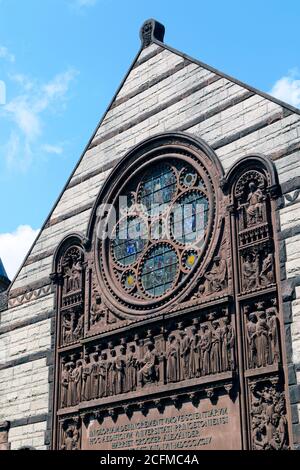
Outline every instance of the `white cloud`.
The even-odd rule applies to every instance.
[[[0,46],[0,59],[2,59],[7,60],[7,61],[12,63],[15,62],[15,57],[8,49],[8,48],[4,46]]]
[[[33,80],[21,74],[17,74],[9,77],[20,85],[21,89],[20,93],[0,109],[2,116],[13,122],[15,126],[11,131],[9,142],[4,147],[4,154],[8,167],[26,171],[29,167],[33,159],[36,152],[35,147],[42,137],[45,124],[45,114],[50,111],[55,111],[62,108],[66,102],[70,84],[74,80],[78,73],[75,69],[69,69],[56,75],[53,79],[46,83],[41,83],[36,80]],[[46,153],[61,153],[56,147],[56,151],[49,152],[46,145],[44,149]]]
[[[52,154],[61,155],[63,152],[63,148],[61,146],[55,145],[46,144],[42,146],[42,150],[47,153]]]
[[[80,8],[85,7],[94,6],[97,2],[99,0],[74,0],[73,3],[76,6]]]
[[[23,261],[33,242],[39,233],[39,228],[37,231],[28,225],[20,225],[14,232],[10,233],[6,233],[0,234],[0,256],[2,260],[9,278],[12,280],[15,275],[20,267]]]
[[[276,81],[272,88],[269,92],[269,94],[296,107],[300,107],[300,83],[299,74],[296,70],[291,71],[285,76]]]

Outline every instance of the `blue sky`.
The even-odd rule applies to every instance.
[[[245,3],[233,0],[208,2],[199,0],[113,0],[0,0],[0,79],[6,88],[6,104],[0,102],[0,180],[2,196],[0,224],[0,254],[11,277],[43,222],[80,156],[83,149],[139,48],[139,29],[145,18],[154,17],[166,26],[165,42],[170,45],[262,90],[272,93],[296,106],[300,106],[300,51],[299,27],[300,3],[293,0],[253,1]]]

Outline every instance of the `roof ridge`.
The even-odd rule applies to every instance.
[[[3,263],[1,257],[0,258],[0,278],[5,279],[9,280],[8,279],[8,277]]]
[[[210,71],[215,74],[227,79],[238,85],[247,89],[261,96],[266,99],[275,103],[283,107],[296,114],[300,115],[300,109],[281,100],[248,84],[211,66],[185,53],[154,38],[152,42],[172,52]]]

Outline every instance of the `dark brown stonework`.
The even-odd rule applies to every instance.
[[[287,412],[286,369],[282,349],[282,307],[278,290],[279,269],[277,241],[274,235],[276,199],[279,192],[275,169],[268,158],[254,155],[236,163],[226,176],[213,150],[203,142],[181,133],[172,133],[149,139],[127,154],[110,175],[101,190],[93,209],[86,240],[75,234],[67,237],[57,249],[53,265],[52,281],[55,285],[57,315],[55,393],[53,447],[66,450],[87,449],[232,449],[289,449],[290,419]],[[130,221],[134,218],[140,203],[143,175],[157,168],[169,168],[175,195],[169,205],[186,195],[201,197],[207,204],[206,222],[201,246],[196,244],[187,248],[172,232],[173,219],[170,214],[170,238],[157,241],[151,236],[134,261],[124,266],[117,257],[110,239],[98,240],[97,231],[106,229],[110,222],[110,211],[99,212],[99,206],[116,201],[119,194],[130,192],[131,204]],[[155,248],[175,253],[176,267],[168,289],[150,296],[142,280],[144,266]],[[145,217],[152,230],[161,230],[160,221]]]
[[[0,422],[0,451],[10,450],[10,444],[8,440],[8,436],[10,425],[11,424],[7,421],[3,421],[5,422]]]

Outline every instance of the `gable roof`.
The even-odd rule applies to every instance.
[[[164,27],[154,19],[150,19],[145,22],[141,28],[140,35],[142,43],[140,48],[125,76],[113,97],[96,127],[96,128],[83,151],[74,169],[54,204],[36,239],[32,245],[23,262],[11,285],[11,287],[17,278],[23,266],[30,254],[33,248],[42,234],[64,193],[68,188],[73,177],[95,138],[98,131],[117,98],[126,81],[136,65],[142,52],[147,50],[150,45],[154,44],[188,61],[197,65],[202,68],[207,70],[253,93],[259,95],[267,100],[275,103],[293,113],[300,115],[300,110],[267,94],[228,75],[182,52],[167,45],[163,42],[164,36]]]
[[[3,284],[5,288],[8,286],[10,281],[9,280],[5,269],[2,261],[0,257],[0,285]]]

